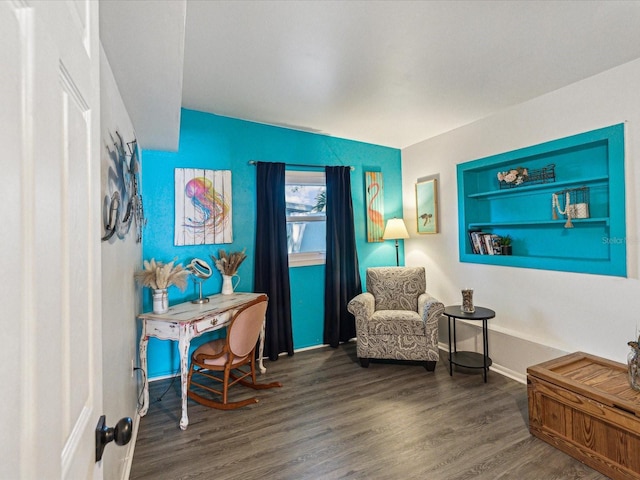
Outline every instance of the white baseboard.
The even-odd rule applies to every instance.
[[[489,369],[526,385],[526,369],[530,366],[538,364],[567,354],[568,352],[533,341],[504,329],[490,329],[488,331],[489,353],[493,363]],[[458,322],[456,333],[458,350],[482,351],[482,331],[481,326],[467,322]],[[447,355],[449,349],[446,324],[440,328],[440,338],[439,347]]]
[[[124,480],[129,480],[134,454],[139,428],[140,420],[140,416],[137,410],[135,416],[133,420],[133,426],[132,437],[127,447],[127,451],[126,456],[124,460],[124,466],[123,473],[121,479]]]
[[[526,375],[520,373],[493,362],[492,367],[491,365],[490,370],[514,380],[520,382],[518,383],[526,384]],[[444,344],[443,342],[439,342],[438,348],[443,351],[446,357],[448,357],[448,344]]]

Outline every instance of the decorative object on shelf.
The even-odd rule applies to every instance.
[[[417,233],[422,234],[433,234],[438,233],[438,199],[437,178],[432,179],[416,183],[416,198],[417,220]]]
[[[461,312],[465,313],[475,313],[475,308],[473,302],[473,289],[466,288],[461,290],[462,296]]]
[[[521,167],[517,167],[517,168],[502,172],[498,172],[497,177],[499,182],[507,184],[511,186],[516,186],[521,184],[525,182],[528,177],[528,172],[526,168]]]
[[[538,169],[531,169],[520,167],[497,173],[497,177],[500,189],[512,188],[523,185],[534,185],[555,182],[555,164],[550,164],[546,166]]]
[[[367,234],[367,242],[382,242],[384,229],[384,213],[383,176],[382,172],[370,172],[365,172],[365,193],[367,205],[367,216],[366,220]]]
[[[174,242],[175,246],[232,243],[232,186],[230,170],[215,170],[188,168],[176,168],[174,172],[175,206],[174,229]]]
[[[138,283],[153,290],[153,301],[154,313],[165,313],[168,309],[168,305],[167,288],[174,285],[183,291],[186,288],[188,275],[192,272],[183,268],[181,264],[175,265],[175,259],[169,263],[157,262],[153,258],[149,261],[143,261],[144,269],[136,272],[134,276]]]
[[[191,302],[198,304],[208,303],[210,298],[203,297],[202,292],[202,285],[203,281],[209,278],[212,274],[212,270],[210,265],[205,261],[198,258],[194,258],[188,266],[188,270],[192,273],[197,280],[193,279],[198,282],[199,286],[199,297]]]
[[[629,383],[631,387],[635,390],[640,391],[640,336],[637,341],[631,341],[627,343],[631,348],[627,358]]]
[[[218,251],[219,259],[212,255],[211,256],[216,267],[222,275],[223,279],[222,289],[221,294],[232,294],[239,283],[240,279],[237,271],[239,267],[246,258],[245,250],[227,253],[223,248]],[[238,277],[235,285],[233,285],[232,280],[234,276]]]
[[[397,266],[399,266],[399,244],[398,239],[403,239],[410,238],[403,219],[395,218],[389,220],[388,219],[383,236],[384,241],[390,239],[395,240]]]
[[[511,235],[506,235],[499,238],[500,252],[501,255],[512,255],[512,240],[510,236]]]
[[[573,228],[572,219],[582,219],[589,218],[589,188],[585,186],[577,188],[567,189],[552,194],[552,219],[557,220],[558,218],[557,213],[564,215],[567,220],[565,224],[565,228]]]

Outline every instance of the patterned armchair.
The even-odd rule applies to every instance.
[[[426,276],[424,267],[378,267],[366,269],[366,292],[358,295],[349,302],[348,309],[355,317],[357,337],[357,354],[362,367],[368,367],[370,359],[388,359],[424,361],[427,371],[433,371],[439,358],[438,343],[438,321],[444,310],[444,305],[426,292]]]

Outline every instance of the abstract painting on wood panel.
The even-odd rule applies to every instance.
[[[175,233],[174,242],[176,246],[191,245],[232,243],[232,203],[231,170],[215,170],[180,168],[175,170]]]
[[[367,229],[367,242],[383,242],[382,238],[384,231],[384,214],[383,189],[383,181],[382,172],[365,172],[365,185],[366,191],[367,213],[366,223]]]

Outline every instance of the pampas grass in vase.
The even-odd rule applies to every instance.
[[[211,254],[211,257],[217,269],[219,270],[223,277],[222,294],[232,294],[235,288],[232,283],[231,277],[237,276],[237,271],[239,267],[246,258],[245,250],[227,253],[223,248],[218,251],[218,258]],[[236,285],[239,283],[239,277]]]
[[[167,288],[174,285],[181,290],[185,289],[187,285],[187,279],[191,272],[184,269],[181,264],[175,264],[176,259],[168,263],[158,262],[153,258],[149,261],[143,261],[144,269],[138,271],[133,275],[138,283],[153,290],[153,309],[154,313],[165,313],[168,309],[168,301]]]

